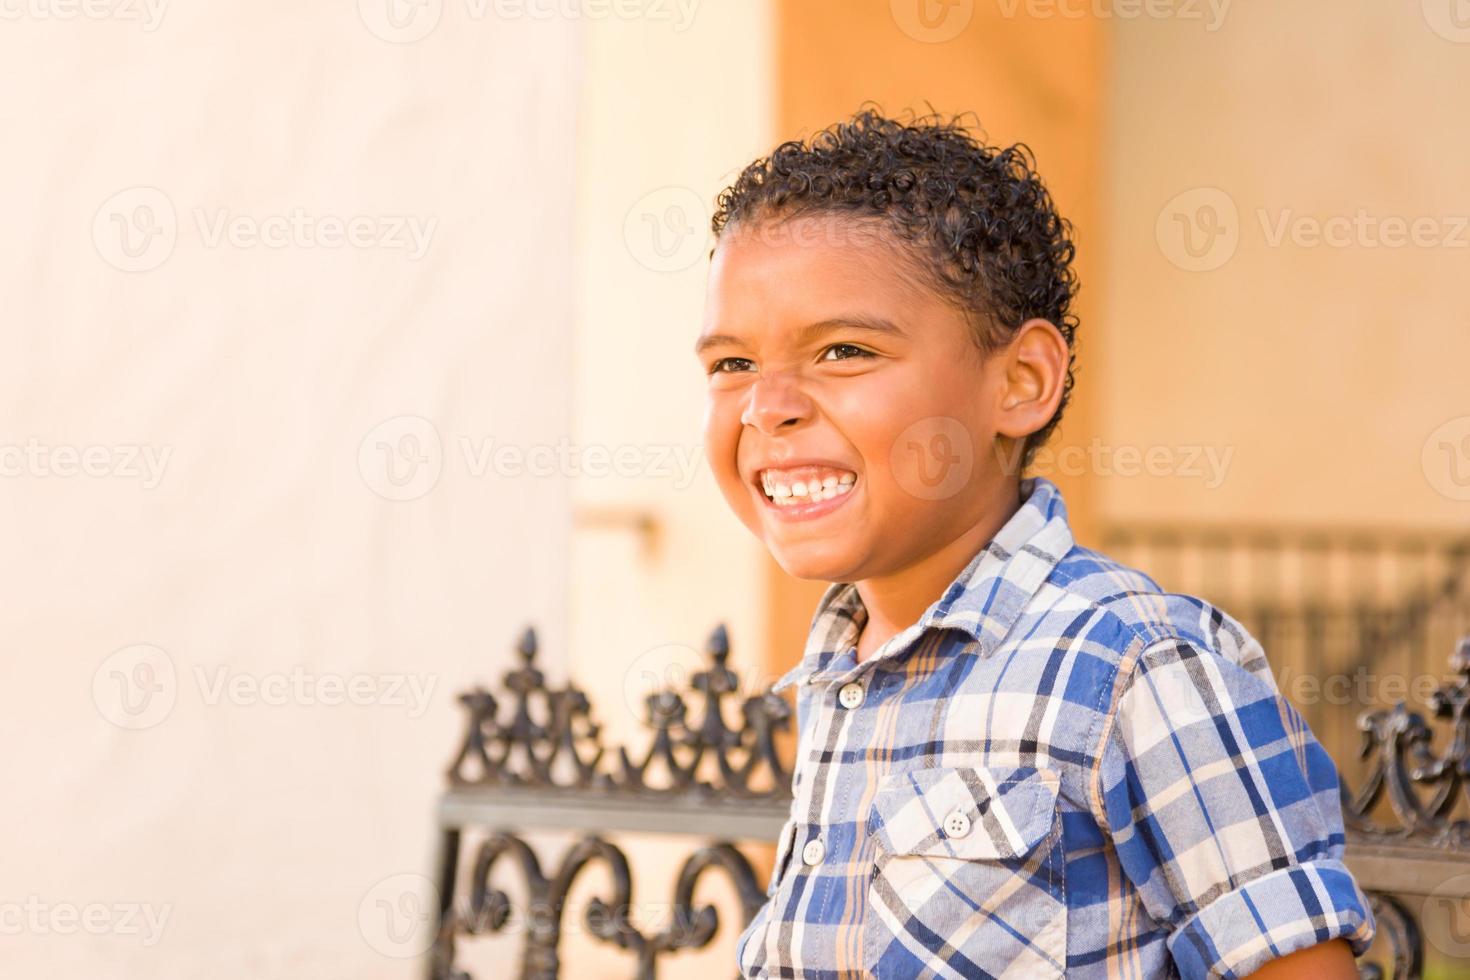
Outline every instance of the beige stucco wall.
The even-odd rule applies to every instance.
[[[1314,2],[1234,3],[1212,32],[1205,23],[1148,17],[1116,20],[1108,140],[1103,340],[1091,347],[1088,383],[1098,391],[1098,437],[1107,447],[1197,447],[1230,457],[1222,479],[1185,473],[1183,455],[1170,475],[1099,478],[1097,489],[1105,516],[1470,527],[1470,378],[1470,310],[1464,288],[1470,264],[1470,191],[1463,164],[1470,152],[1462,94],[1470,84],[1470,36],[1453,30],[1446,3]],[[1183,250],[1180,217],[1217,222],[1215,235],[1193,224],[1195,257]],[[1405,233],[1422,220],[1420,246]]]

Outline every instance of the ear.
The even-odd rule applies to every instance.
[[[1008,438],[1020,440],[1043,428],[1054,416],[1062,399],[1070,353],[1065,339],[1056,325],[1045,319],[1035,318],[1024,322],[999,357],[1004,368],[996,419],[997,434]]]

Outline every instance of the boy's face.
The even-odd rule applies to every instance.
[[[812,215],[774,226],[727,226],[713,256],[698,356],[708,378],[703,448],[730,507],[788,573],[800,578],[847,582],[892,574],[937,551],[985,518],[1005,472],[995,452],[995,413],[1004,385],[1004,368],[979,354],[966,319],[934,293],[902,276],[895,246],[884,237],[837,215]],[[862,325],[883,323],[895,328],[891,333]],[[806,488],[806,499],[783,494]]]

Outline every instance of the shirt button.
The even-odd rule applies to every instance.
[[[944,822],[945,833],[951,838],[962,838],[970,832],[971,823],[968,817],[960,810],[956,809],[948,814]]]
[[[839,701],[845,708],[852,709],[857,707],[864,701],[865,690],[862,684],[855,682],[844,685],[839,691]]]
[[[823,843],[820,836],[807,842],[804,846],[802,854],[804,862],[808,865],[816,865],[822,860],[825,850]]]

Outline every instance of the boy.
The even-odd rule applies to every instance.
[[[791,575],[828,581],[801,662],[772,687],[797,685],[798,737],[791,817],[783,828],[765,904],[737,941],[743,977],[1351,977],[1375,930],[1367,900],[1346,868],[1336,769],[1294,710],[1280,697],[1259,644],[1230,616],[1074,543],[1057,487],[1020,469],[1059,421],[1072,385],[1075,281],[1069,225],[1058,217],[1024,147],[986,148],[955,122],[926,118],[900,124],[869,109],[804,143],[787,143],[751,165],[719,196],[705,322],[695,349],[708,378],[705,449],[725,499]]]

